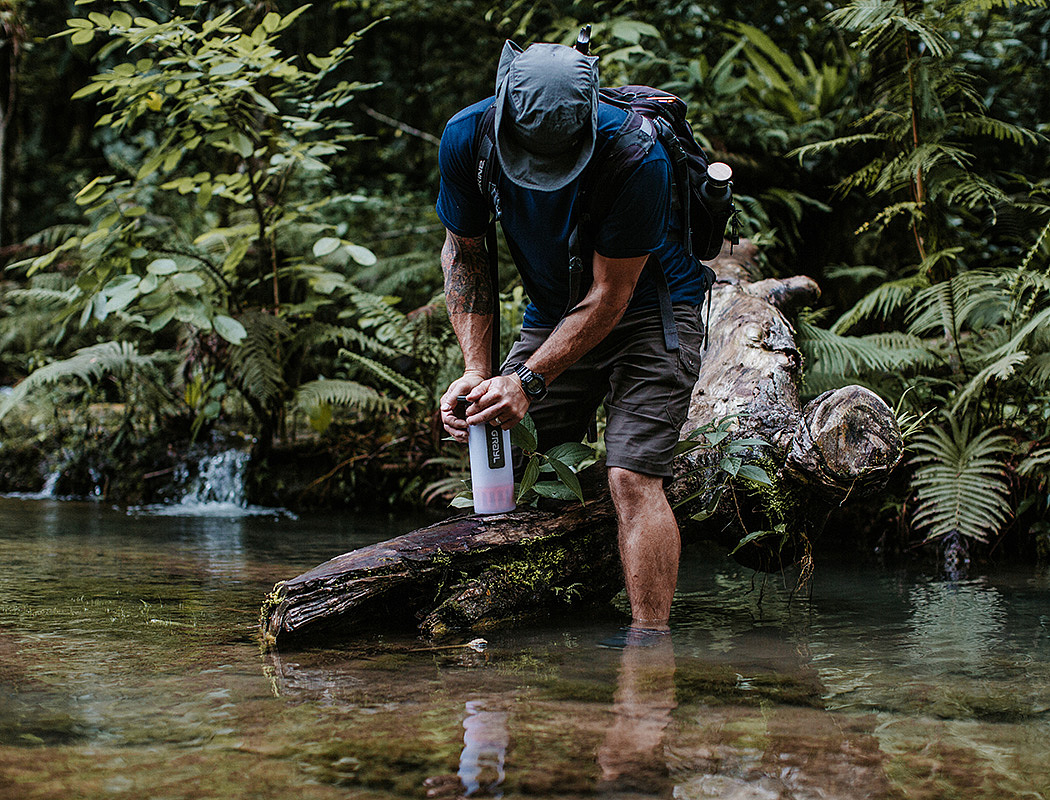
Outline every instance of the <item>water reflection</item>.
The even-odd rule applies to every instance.
[[[675,655],[671,635],[662,635],[638,642],[628,642],[622,651],[612,712],[613,722],[597,755],[601,776],[598,786],[599,792],[612,794],[627,792],[643,793],[651,797],[668,797],[673,789],[665,753],[665,738],[677,704],[675,696]]]
[[[490,709],[489,702],[482,700],[469,700],[465,708],[463,747],[457,774],[465,797],[473,796],[499,798],[503,797],[502,785],[506,776],[505,769],[506,754],[510,737],[508,726],[509,715],[507,711]]]
[[[273,583],[336,554],[404,531],[407,523],[342,516],[301,520],[134,517],[100,505],[0,499],[0,719],[0,797],[107,798],[118,784],[126,797],[197,797],[403,800],[407,797],[600,798],[920,800],[1050,797],[1050,652],[1045,571],[1004,572],[960,585],[878,570],[819,568],[812,596],[791,596],[789,582],[759,583],[727,561],[686,557],[672,634],[648,647],[598,648],[611,631],[608,622],[548,623],[535,630],[488,633],[489,648],[431,648],[413,637],[389,633],[297,652],[262,656],[254,636],[258,604]]]
[[[946,666],[953,671],[979,672],[987,668],[991,655],[1003,652],[1006,617],[1001,594],[981,581],[955,582],[943,581],[912,587],[910,591],[911,616],[910,628],[905,641],[905,650],[910,664],[928,671],[939,671]]]

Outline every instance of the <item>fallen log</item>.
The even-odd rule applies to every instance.
[[[266,648],[284,647],[320,637],[331,638],[377,622],[385,627],[404,620],[430,638],[456,631],[479,630],[585,604],[608,602],[623,586],[616,543],[615,516],[607,491],[602,490],[583,507],[574,504],[551,512],[525,508],[501,515],[456,517],[373,546],[339,556],[275,587],[262,608],[261,629]],[[757,250],[746,242],[712,262],[719,278],[712,292],[709,320],[710,336],[684,432],[714,420],[732,418],[732,438],[761,438],[771,445],[764,457],[782,508],[789,503],[793,513],[786,524],[808,548],[808,533],[818,524],[811,496],[835,503],[879,490],[902,458],[903,447],[895,416],[878,395],[856,385],[820,395],[802,409],[797,388],[802,362],[786,312],[819,298],[819,287],[805,276],[751,282],[749,268]],[[682,523],[723,494],[724,478],[718,448],[698,448],[676,459],[676,476],[667,490]],[[735,522],[738,536],[748,532],[737,496],[731,508],[713,524],[721,529]],[[800,556],[778,547],[771,558],[752,556],[755,568],[771,569]]]

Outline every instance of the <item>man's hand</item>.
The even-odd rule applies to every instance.
[[[467,443],[467,422],[454,414],[458,397],[468,395],[480,384],[486,380],[483,375],[468,371],[464,375],[452,383],[443,395],[440,401],[440,414],[443,425],[448,433],[458,442]]]
[[[520,378],[515,374],[480,380],[474,375],[466,374],[451,385],[441,399],[441,417],[445,428],[455,440],[465,444],[467,440],[467,426],[490,422],[506,431],[518,424],[527,412],[530,402],[521,385]],[[454,416],[456,398],[461,395],[466,396],[468,403],[466,420],[459,419]]]

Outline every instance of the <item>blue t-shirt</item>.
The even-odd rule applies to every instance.
[[[627,311],[658,306],[656,286],[649,269],[663,268],[673,302],[701,303],[702,293],[699,271],[682,246],[682,234],[677,215],[671,213],[671,165],[663,146],[658,142],[627,179],[605,217],[580,226],[579,235],[585,269],[580,298],[590,285],[591,254],[596,251],[607,258],[628,258],[650,254],[649,263],[640,278]],[[587,172],[560,190],[548,192],[519,187],[497,169],[502,229],[530,300],[523,323],[527,327],[553,327],[565,313],[569,292],[568,264],[570,232],[578,216],[578,194]],[[484,236],[490,216],[489,204],[476,185],[477,156],[474,145],[476,127],[494,99],[490,97],[459,112],[448,122],[442,136],[439,157],[441,181],[436,208],[442,223],[455,235],[473,238]],[[597,149],[618,131],[628,112],[600,102]],[[600,183],[591,191],[601,191]]]

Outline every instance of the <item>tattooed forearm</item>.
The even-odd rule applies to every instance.
[[[446,301],[449,313],[453,315],[461,313],[487,315],[492,314],[494,298],[488,271],[488,265],[483,237],[475,238],[460,237],[448,231],[441,255]]]

